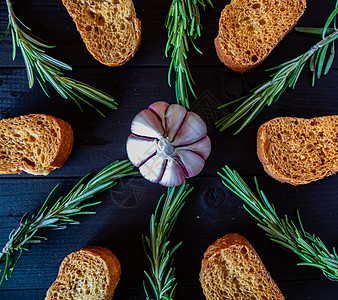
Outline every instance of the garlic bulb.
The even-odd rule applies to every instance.
[[[205,163],[205,159],[209,156],[211,149],[211,143],[207,133],[206,125],[198,115],[192,112],[189,112],[182,106],[175,104],[170,105],[165,102],[155,102],[146,109],[137,114],[133,120],[131,126],[131,133],[127,141],[127,152],[130,160],[139,170],[143,177],[152,182],[159,183],[165,186],[176,186],[181,184],[188,178],[196,175],[201,172]]]

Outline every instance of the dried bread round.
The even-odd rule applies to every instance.
[[[206,300],[285,300],[284,296],[272,278],[258,255],[247,239],[238,234],[227,234],[208,247],[207,251],[205,252],[200,273],[200,280]]]
[[[64,5],[73,19],[82,38],[88,50],[92,56],[103,64],[110,66],[119,66],[124,64],[134,56],[141,42],[141,22],[137,19],[135,9],[132,0],[62,0]]]
[[[48,290],[45,300],[67,300],[71,299],[76,300],[111,300],[114,294],[115,289],[119,281],[121,272],[120,262],[112,252],[107,248],[96,246],[89,246],[70,254],[62,261],[56,281],[51,286]]]
[[[71,126],[66,122],[56,117],[40,114],[29,115],[5,119],[0,120],[0,174],[9,174],[25,172],[36,175],[46,175],[56,168],[60,168],[67,159],[72,149],[73,141],[73,132]]]
[[[225,6],[221,14],[219,22],[219,32],[214,42],[219,59],[227,66],[233,70],[240,73],[253,69],[263,62],[274,48],[295,25],[304,12],[306,7],[306,0],[232,0],[230,4]]]
[[[281,182],[286,182],[295,185],[306,184],[325,177],[334,174],[338,171],[338,115],[308,119],[291,117],[279,117],[266,122],[260,126],[257,135],[257,154],[267,174]]]

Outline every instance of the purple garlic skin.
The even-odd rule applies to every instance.
[[[198,115],[192,112],[188,112],[184,107],[176,104],[169,105],[168,103],[160,101],[154,103],[136,115],[131,124],[131,133],[127,141],[127,151],[129,159],[139,170],[142,176],[151,182],[158,183],[164,186],[177,186],[182,184],[186,178],[193,177],[200,173],[211,150],[211,143],[207,133],[206,125]]]

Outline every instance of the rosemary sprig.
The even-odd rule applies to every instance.
[[[317,33],[321,31],[322,36],[322,40],[320,41],[303,54],[276,67],[266,70],[269,71],[274,70],[275,72],[268,81],[253,89],[250,94],[241,98],[225,104],[219,107],[219,109],[229,106],[240,101],[241,104],[231,113],[222,118],[215,123],[218,128],[223,131],[243,119],[245,119],[239,128],[234,134],[238,134],[241,130],[251,123],[254,119],[262,110],[267,104],[268,106],[277,101],[287,88],[294,89],[300,75],[306,63],[310,61],[310,69],[313,74],[312,81],[314,87],[315,81],[328,73],[332,65],[335,55],[335,47],[334,42],[338,37],[338,31],[336,27],[336,16],[338,12],[337,3],[336,7],[332,12],[326,22],[324,28],[318,30]],[[333,26],[333,31],[328,27]],[[311,31],[314,32],[313,28]]]
[[[104,114],[89,101],[93,100],[113,109],[117,109],[117,104],[113,97],[89,85],[73,79],[64,76],[63,70],[69,71],[73,69],[68,65],[46,54],[45,49],[54,48],[43,43],[31,33],[31,29],[18,19],[14,11],[10,0],[6,0],[8,11],[9,21],[8,26],[4,33],[0,36],[0,40],[10,32],[12,36],[13,50],[12,58],[15,60],[17,47],[20,49],[26,66],[29,88],[32,88],[34,84],[34,79],[36,79],[44,92],[49,98],[51,95],[47,86],[47,82],[65,99],[72,99],[82,111],[79,100],[93,108],[104,117]]]
[[[51,203],[55,198],[59,189],[59,184],[54,188],[49,195],[38,212],[34,215],[30,217],[29,212],[25,213],[20,222],[20,225],[10,233],[9,238],[0,255],[0,265],[5,263],[0,283],[0,287],[5,279],[8,280],[12,275],[14,269],[21,257],[23,250],[29,251],[28,247],[34,244],[40,243],[42,240],[46,240],[46,237],[40,235],[40,230],[57,230],[64,229],[70,225],[80,224],[74,218],[74,216],[96,213],[87,209],[93,206],[98,205],[101,201],[86,201],[97,194],[106,190],[116,185],[116,180],[137,173],[133,171],[133,165],[127,160],[122,161],[115,161],[103,169],[88,181],[89,174],[83,177],[65,197],[60,196],[54,204]]]
[[[189,42],[196,50],[196,51],[202,54],[200,50],[195,46],[194,40],[201,35],[202,25],[201,27],[199,5],[205,10],[207,4],[213,7],[211,0],[173,0],[171,4],[165,25],[168,31],[168,40],[166,45],[165,54],[168,58],[168,53],[172,48],[171,61],[168,73],[168,83],[171,87],[171,73],[173,68],[176,73],[175,82],[175,90],[177,103],[185,107],[189,108],[189,95],[188,88],[194,97],[197,98],[193,87],[195,84],[188,65],[188,61]]]
[[[293,221],[289,219],[287,215],[282,219],[279,218],[273,205],[269,202],[264,193],[258,186],[257,178],[255,176],[255,185],[259,196],[258,198],[237,172],[232,170],[226,165],[222,173],[218,173],[223,180],[222,183],[245,202],[244,207],[258,222],[258,226],[265,231],[272,241],[278,244],[284,248],[297,254],[304,262],[298,263],[298,265],[308,266],[320,269],[329,280],[338,281],[338,257],[335,247],[331,253],[319,237],[304,230],[298,210],[297,215],[299,226],[297,227]]]
[[[169,238],[172,230],[176,222],[179,213],[185,204],[184,200],[193,188],[189,188],[188,184],[183,183],[182,185],[178,187],[168,188],[167,194],[162,195],[160,199],[154,214],[151,215],[150,222],[150,235],[142,238],[144,249],[149,265],[150,271],[144,271],[150,286],[149,288],[145,282],[143,284],[147,300],[169,300],[174,299],[175,292],[177,284],[174,273],[176,269],[172,266],[173,262],[172,257],[174,253],[181,244],[180,242],[175,246],[171,248]]]

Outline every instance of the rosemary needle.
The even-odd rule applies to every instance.
[[[174,272],[175,270],[172,265],[173,261],[172,257],[174,253],[181,244],[180,243],[171,248],[169,238],[172,230],[176,222],[179,213],[185,204],[184,201],[187,195],[191,192],[193,188],[189,188],[188,184],[183,183],[181,186],[168,188],[166,195],[162,195],[160,199],[154,214],[151,215],[150,222],[150,235],[142,238],[144,249],[149,265],[150,271],[144,271],[148,282],[148,286],[144,281],[144,288],[147,300],[173,300],[176,289],[176,285],[177,285]]]
[[[269,80],[261,85],[253,89],[250,94],[234,101],[225,104],[219,107],[219,109],[229,106],[235,103],[240,102],[239,106],[231,113],[222,118],[215,123],[218,128],[223,131],[238,122],[245,119],[235,133],[236,135],[252,122],[255,118],[263,109],[267,105],[269,106],[278,100],[287,88],[294,89],[300,75],[309,60],[310,68],[312,75],[312,86],[314,86],[315,81],[328,73],[332,65],[335,55],[335,41],[338,37],[338,31],[336,27],[336,17],[338,12],[337,1],[336,6],[328,18],[324,27],[317,30],[311,28],[306,29],[302,28],[300,31],[305,32],[318,33],[322,34],[322,40],[320,41],[303,54],[295,58],[267,71],[275,71]],[[329,28],[330,25],[334,27]]]
[[[62,98],[67,99],[72,99],[82,111],[80,101],[95,109],[101,116],[105,115],[90,102],[92,100],[113,109],[117,109],[117,104],[113,97],[89,85],[73,79],[63,76],[64,74],[62,70],[71,71],[72,69],[69,65],[58,60],[46,54],[45,49],[54,48],[43,43],[31,33],[31,29],[18,19],[14,11],[10,0],[6,0],[9,19],[8,26],[4,33],[0,35],[0,40],[4,38],[10,31],[12,36],[13,50],[12,58],[15,60],[17,47],[19,48],[23,57],[27,72],[29,87],[32,88],[36,79],[44,92],[49,98],[51,95],[46,83],[48,83],[55,89]]]
[[[253,192],[237,172],[232,170],[227,166],[225,166],[222,173],[218,173],[223,180],[222,183],[245,202],[244,207],[258,222],[258,226],[265,231],[268,237],[274,242],[284,248],[297,254],[303,262],[297,264],[300,265],[308,266],[320,269],[329,280],[338,281],[338,256],[334,247],[331,253],[323,242],[319,237],[304,230],[298,210],[297,215],[299,226],[297,227],[293,221],[286,216],[282,219],[279,218],[273,205],[268,200],[263,191],[259,187],[255,176],[256,189],[259,197]]]
[[[213,6],[210,0],[173,0],[171,4],[165,25],[168,31],[168,39],[164,55],[169,56],[169,51],[172,50],[171,55],[171,61],[168,73],[168,83],[171,87],[171,73],[173,68],[175,72],[175,90],[177,103],[189,109],[189,90],[196,99],[196,95],[193,86],[195,85],[188,63],[188,56],[187,54],[191,45],[195,48],[197,52],[201,53],[194,42],[201,34],[202,27],[200,20],[200,5],[204,10],[207,2],[212,8]]]
[[[83,177],[66,196],[58,198],[54,204],[51,203],[55,198],[59,189],[59,184],[53,189],[37,213],[30,217],[28,212],[24,214],[20,222],[19,226],[10,233],[8,241],[0,253],[0,265],[5,264],[1,276],[0,287],[5,279],[8,280],[12,275],[14,269],[21,257],[23,250],[29,251],[28,246],[39,243],[47,238],[40,235],[42,230],[56,230],[65,229],[68,225],[80,224],[74,218],[74,216],[96,213],[87,209],[99,204],[101,201],[86,201],[96,195],[116,185],[117,179],[136,174],[132,165],[127,159],[123,161],[115,161],[103,169],[88,181],[89,174]]]

